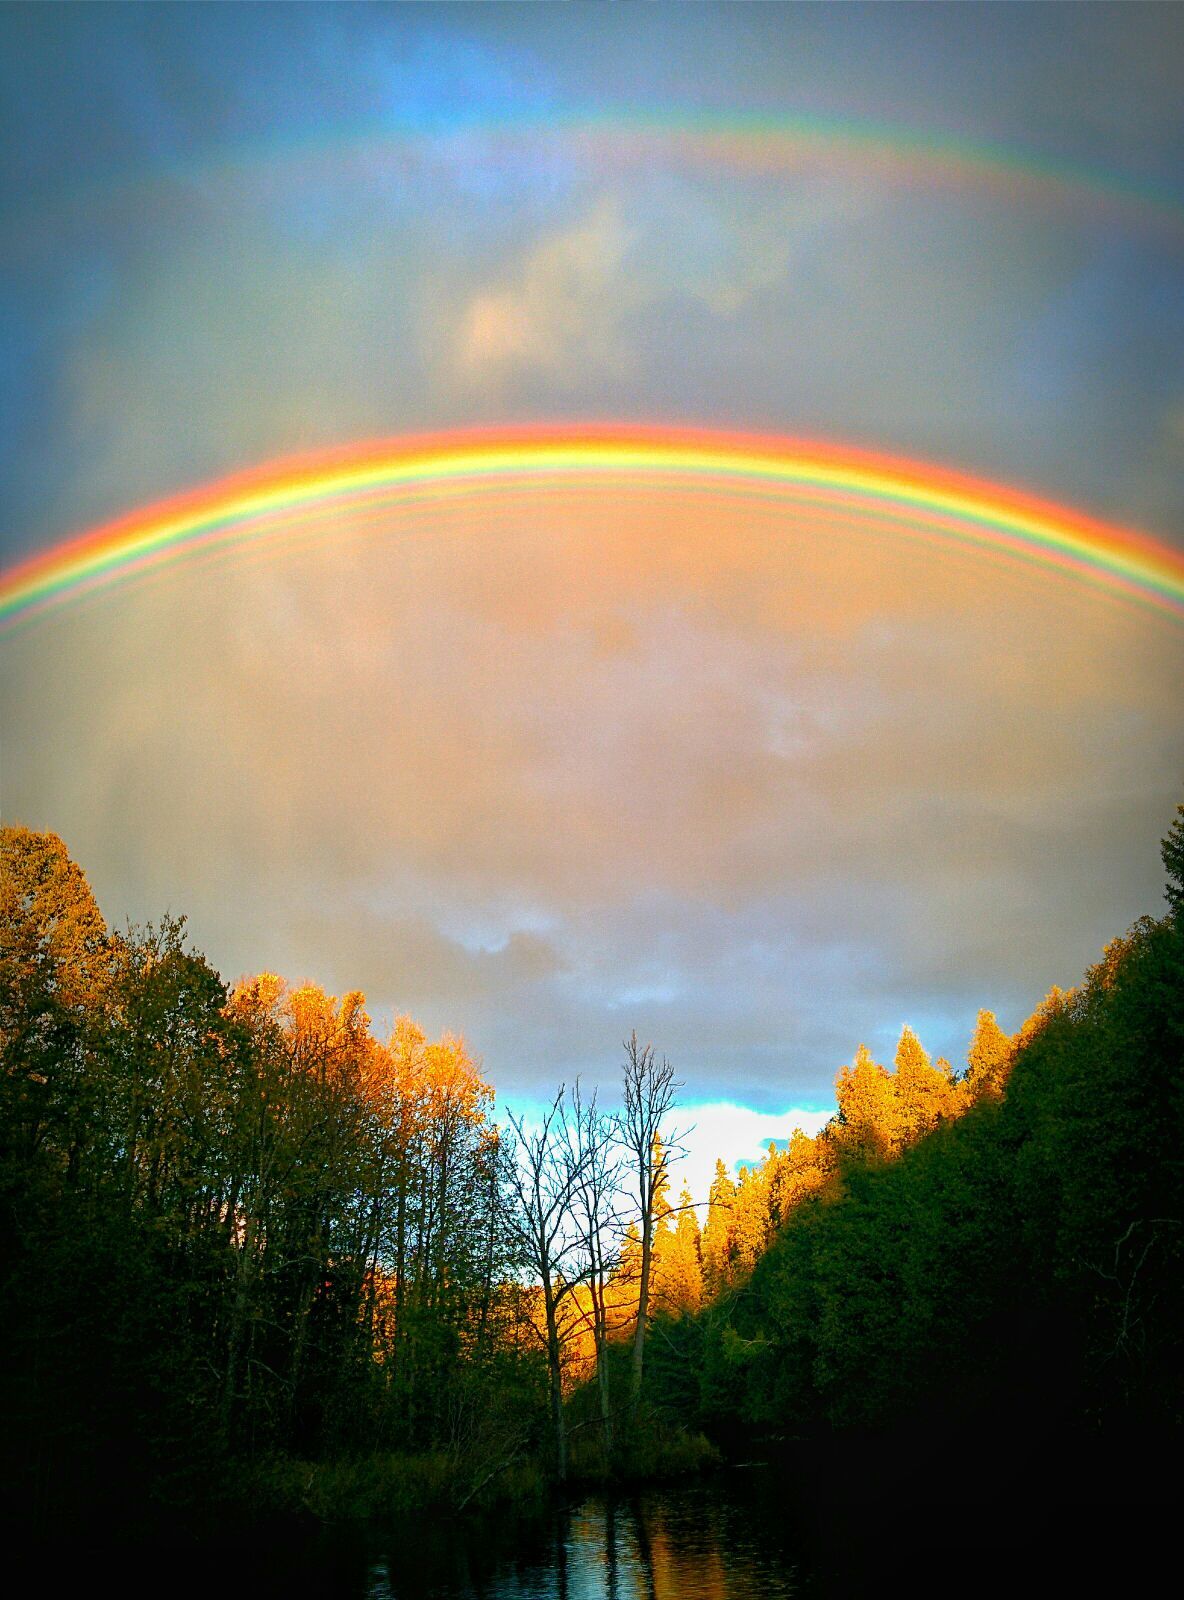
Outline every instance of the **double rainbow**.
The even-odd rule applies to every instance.
[[[288,544],[408,505],[466,496],[551,491],[569,495],[668,487],[773,498],[790,513],[811,511],[863,531],[971,548],[1060,571],[1130,601],[1184,620],[1184,554],[1148,536],[1098,520],[1046,500],[917,461],[840,445],[771,436],[633,425],[565,426],[401,438],[284,460],[239,474],[131,513],[0,572],[0,631],[86,595],[201,554],[255,546],[279,554]]]

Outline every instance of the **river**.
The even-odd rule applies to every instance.
[[[630,1493],[589,1493],[533,1518],[455,1523],[426,1517],[412,1526],[327,1529],[310,1538],[265,1538],[220,1569],[237,1575],[236,1591],[257,1596],[319,1595],[326,1600],[759,1600],[820,1593],[808,1580],[802,1542],[794,1532],[778,1476],[765,1469],[732,1469],[697,1480]]]
[[[182,1559],[147,1548],[124,1550],[111,1574],[120,1595],[221,1596],[254,1600],[581,1600],[853,1600],[903,1587],[912,1600],[1005,1596],[1022,1592],[1076,1595],[1131,1592],[1128,1578],[1169,1521],[1134,1515],[1132,1506],[1064,1505],[1025,1486],[993,1501],[980,1483],[906,1471],[867,1498],[860,1491],[860,1466],[838,1472],[731,1466],[701,1479],[629,1493],[589,1493],[533,1517],[459,1521],[426,1516],[409,1525],[257,1528],[230,1543],[192,1546]],[[96,1551],[57,1564],[78,1577],[79,1592],[99,1591]],[[1118,1574],[1101,1588],[1098,1578]]]
[[[605,1600],[777,1600],[802,1592],[802,1572],[771,1509],[763,1473],[713,1476],[689,1485],[647,1490],[635,1495],[589,1494],[533,1526],[514,1529],[510,1544],[491,1536],[400,1542],[373,1552],[355,1600]]]

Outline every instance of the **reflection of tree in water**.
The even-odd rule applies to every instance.
[[[751,1600],[758,1595],[763,1600],[793,1592],[794,1586],[787,1573],[763,1556],[743,1518],[733,1518],[710,1490],[672,1495],[645,1495],[636,1505],[640,1552],[647,1583],[647,1600]]]
[[[568,1600],[568,1547],[569,1519],[566,1515],[555,1519],[555,1584],[554,1593],[557,1600]]]
[[[616,1504],[610,1497],[605,1503],[605,1556],[606,1578],[606,1600],[619,1600],[618,1559],[617,1547]]]
[[[523,1600],[545,1595],[547,1600],[721,1600],[776,1600],[796,1593],[796,1573],[781,1551],[766,1549],[760,1528],[734,1512],[725,1492],[693,1490],[647,1492],[634,1497],[596,1496],[556,1516],[546,1537],[550,1560],[526,1573],[519,1569],[514,1588],[458,1589],[467,1596],[487,1595],[489,1600]]]
[[[639,1501],[633,1500],[630,1505],[630,1512],[634,1526],[635,1538],[638,1552],[640,1573],[644,1581],[644,1587],[641,1592],[644,1596],[644,1600],[658,1600],[654,1574],[653,1558],[644,1509]]]

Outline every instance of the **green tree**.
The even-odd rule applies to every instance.
[[[1176,815],[1161,845],[1161,858],[1169,879],[1165,887],[1165,896],[1172,911],[1177,914],[1184,910],[1184,803],[1176,807]]]

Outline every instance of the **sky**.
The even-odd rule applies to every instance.
[[[1072,985],[1110,937],[1163,906],[1158,844],[1184,791],[1184,623],[1068,575],[807,515],[786,500],[638,480],[388,505],[367,520],[346,506],[308,532],[68,601],[0,638],[0,815],[62,835],[114,926],[185,912],[193,940],[228,979],[263,969],[365,994],[380,1029],[399,1013],[464,1035],[503,1099],[529,1106],[579,1073],[611,1094],[631,1029],[677,1065],[699,1171],[716,1151],[734,1160],[829,1113],[835,1073],[863,1041],[887,1061],[904,1022],[960,1067],[979,1006],[1016,1029],[1052,984]],[[374,440],[542,424],[576,438],[597,422],[802,437],[949,468],[1184,546],[1184,9],[1169,6],[7,6],[0,9],[0,572],[100,523],[260,464]]]

